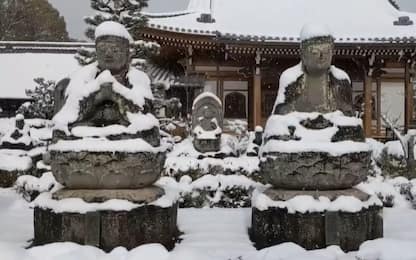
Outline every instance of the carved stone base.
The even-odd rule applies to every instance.
[[[371,152],[355,152],[349,153],[339,156],[333,156],[325,152],[310,152],[290,153],[272,152],[267,155],[266,160],[261,160],[260,164],[260,168],[265,178],[266,182],[283,189],[304,190],[326,190],[347,189],[356,185],[365,180],[367,177],[371,161]]]
[[[298,213],[292,214],[285,208],[272,207],[262,211],[256,208],[252,208],[252,219],[251,238],[258,249],[260,249],[286,242],[293,242],[309,250],[324,248],[330,245],[338,245],[345,251],[354,251],[359,249],[359,247],[364,241],[379,238],[383,236],[383,230],[382,207],[376,206],[372,206],[355,213],[341,212],[328,212]],[[291,198],[293,194],[283,194],[279,197],[286,197]],[[357,198],[363,198],[361,193]]]
[[[142,206],[130,211],[105,211],[89,212],[85,214],[73,213],[55,213],[49,209],[45,209],[37,207],[34,210],[34,240],[33,244],[36,246],[56,242],[61,242],[68,241],[80,244],[96,246],[108,252],[114,248],[120,246],[130,249],[149,243],[160,243],[169,249],[173,248],[178,234],[177,225],[177,206],[176,204],[168,208],[163,208],[151,205]]]
[[[51,151],[51,166],[53,174],[57,181],[68,188],[75,189],[136,189],[146,187],[153,184],[160,176],[165,160],[165,153],[140,152],[136,153],[122,152],[65,152]]]
[[[133,203],[139,204],[142,203],[150,203],[156,200],[165,194],[163,189],[155,186],[152,186],[139,189],[129,189],[105,190],[99,189],[95,190],[79,189],[80,190],[72,189],[63,189],[53,194],[53,199],[59,200],[63,199],[72,198],[80,198],[87,202],[92,203],[100,203],[112,199],[127,200]]]
[[[218,152],[221,148],[221,137],[220,137],[216,139],[200,139],[194,138],[193,141],[194,146],[196,150],[202,153],[214,152]]]

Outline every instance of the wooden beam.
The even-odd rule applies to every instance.
[[[414,95],[410,77],[410,65],[407,61],[405,64],[404,82],[405,80],[405,109],[404,107],[405,113],[405,131],[407,134],[407,131],[410,127],[413,116],[413,97]]]
[[[253,126],[262,125],[261,110],[261,75],[260,73],[254,75],[253,94]]]
[[[365,101],[364,108],[364,126],[365,136],[369,139],[372,135],[372,106],[371,102],[372,98],[372,76],[368,75],[366,71],[365,75],[364,86],[364,103]]]

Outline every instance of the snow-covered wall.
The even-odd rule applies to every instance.
[[[63,78],[72,73],[80,67],[74,57],[74,54],[44,53],[0,53],[0,83],[1,89],[0,94],[0,98],[27,98],[25,91],[27,89],[33,89],[36,85],[33,80],[34,78],[43,77],[47,80],[51,80],[58,81]]]

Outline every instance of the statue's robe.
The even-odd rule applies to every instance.
[[[329,69],[328,79],[328,83],[323,92],[327,96],[322,98],[326,101],[319,105],[311,104],[309,96],[314,94],[306,90],[307,86],[305,83],[305,73],[298,77],[296,81],[287,86],[284,93],[285,98],[283,103],[277,103],[274,108],[273,114],[281,114],[281,115],[296,111],[301,112],[314,112],[327,113],[339,110],[348,116],[352,116],[353,112],[352,89],[350,81],[346,79],[337,79]]]

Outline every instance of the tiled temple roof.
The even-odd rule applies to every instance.
[[[162,14],[148,14],[150,28],[163,31],[169,31],[186,34],[222,37],[237,41],[241,40],[259,42],[300,42],[299,33],[304,24],[312,22],[317,23],[327,24],[338,43],[387,43],[392,42],[397,43],[416,42],[416,14],[397,10],[388,0],[256,0],[190,0],[188,8],[182,11]]]

